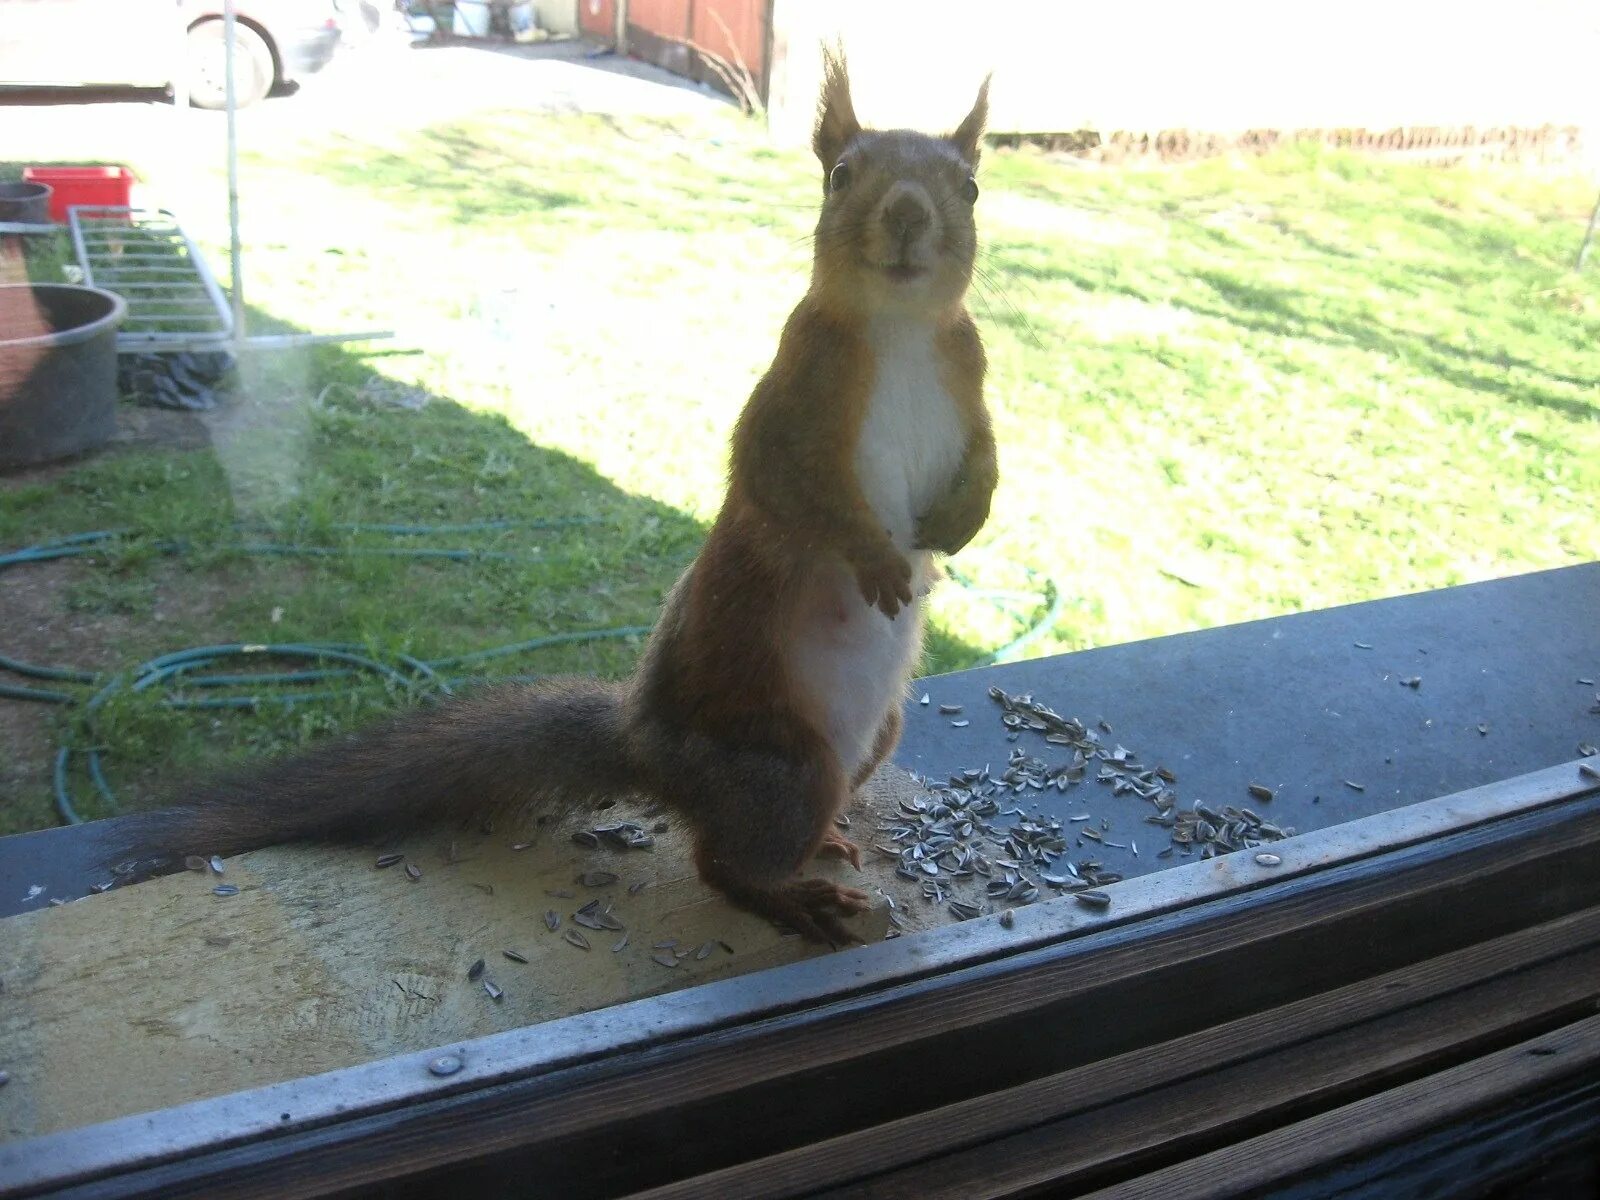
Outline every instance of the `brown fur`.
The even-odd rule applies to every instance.
[[[814,142],[826,179],[844,162],[849,186],[829,188],[818,225],[812,285],[784,327],[776,358],[736,424],[727,497],[698,558],[673,589],[631,681],[616,686],[577,680],[498,689],[422,711],[200,791],[183,806],[145,817],[138,851],[229,853],[280,840],[362,836],[499,810],[551,809],[633,791],[667,805],[692,828],[701,876],[733,901],[820,940],[849,940],[839,918],[866,906],[863,892],[798,874],[819,850],[859,859],[857,849],[834,830],[833,819],[850,793],[892,752],[901,731],[898,707],[884,716],[867,762],[849,779],[822,731],[824,717],[793,683],[788,655],[806,587],[821,563],[846,563],[865,601],[891,618],[912,602],[912,568],[881,526],[856,479],[852,459],[877,370],[867,322],[908,293],[885,274],[908,256],[911,235],[936,207],[940,238],[913,294],[935,328],[941,376],[960,413],[968,442],[957,478],[917,523],[919,544],[948,553],[965,546],[985,521],[996,474],[993,439],[982,397],[984,355],[976,328],[962,304],[975,252],[970,182],[986,107],[986,82],[972,111],[950,138],[863,129],[857,124],[842,59],[830,55]]]

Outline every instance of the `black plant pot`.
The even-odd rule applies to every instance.
[[[116,331],[127,313],[122,297],[96,288],[62,284],[0,285],[0,469],[25,466],[88,451],[105,443],[114,433],[117,396]]]

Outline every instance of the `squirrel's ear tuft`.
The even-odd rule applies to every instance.
[[[825,176],[835,166],[847,143],[861,131],[852,104],[846,63],[842,47],[824,47],[823,56],[824,75],[813,139],[813,147],[823,167]]]
[[[981,141],[988,115],[988,93],[992,76],[986,76],[980,87],[973,107],[955,131],[946,136],[957,147],[970,165],[977,166],[981,150]]]

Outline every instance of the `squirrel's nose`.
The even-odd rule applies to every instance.
[[[906,240],[923,232],[931,224],[932,212],[926,201],[908,189],[894,196],[883,210],[882,219],[889,232],[899,240]]]

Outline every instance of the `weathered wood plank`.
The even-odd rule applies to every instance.
[[[1094,1192],[1084,1200],[1151,1200],[1203,1195],[1209,1198],[1251,1194],[1255,1190],[1342,1159],[1422,1135],[1444,1123],[1498,1104],[1514,1104],[1556,1081],[1584,1072],[1591,1075],[1600,1063],[1600,1017],[1591,1017],[1443,1071],[1127,1182]],[[1436,1180],[1437,1189],[1460,1183],[1459,1177]],[[1418,1188],[1418,1194],[1442,1194],[1442,1190]]]
[[[410,1078],[425,1065],[416,1054],[100,1128],[89,1137],[74,1131],[0,1150],[19,1178],[85,1183],[83,1195],[177,1197],[321,1195],[368,1187],[399,1195],[431,1195],[442,1173],[469,1193],[536,1178],[551,1194],[600,1196],[648,1189],[726,1169],[984,1096],[1054,1104],[1049,1083],[1035,1096],[1027,1081],[1084,1067],[1099,1083],[1124,1083],[1124,1053],[1179,1039],[1172,1083],[1207,1069],[1192,1057],[1220,1026],[1325,993],[1375,975],[1443,956],[1428,972],[1373,1002],[1409,1011],[1436,986],[1457,1002],[1472,971],[1531,985],[1538,1004],[1566,1005],[1555,993],[1572,981],[1533,978],[1594,938],[1593,913],[1600,898],[1592,854],[1600,835],[1589,800],[1555,806],[1528,790],[1548,772],[1511,788],[1534,809],[1484,825],[1470,795],[1430,803],[1459,813],[1469,827],[1447,838],[1366,857],[1312,876],[1030,947],[1015,956],[971,959],[944,977],[925,947],[973,938],[997,952],[991,920],[838,959],[790,964],[782,979],[836,977],[837,997],[815,1009],[784,1009],[777,972],[486,1038],[474,1050],[496,1061],[468,1063],[483,1079],[460,1090]],[[1467,1004],[1503,1035],[1528,1020],[1485,992]],[[869,960],[888,956],[926,965],[891,988],[873,987]],[[961,1137],[942,1128],[923,1154],[962,1156]],[[724,999],[741,994],[767,1019],[729,1021]],[[1059,916],[1064,899],[1021,914],[1016,932]],[[565,1052],[528,1058],[526,1043],[570,1035]],[[1516,934],[1519,949],[1479,955],[1477,944]],[[1018,1132],[1050,1120],[1029,1102],[1020,1105]],[[1256,1090],[1253,1075],[1225,1092],[1223,1107]],[[1358,1014],[1319,1007],[1299,1014],[1339,1021]],[[1369,830],[1352,830],[1343,839],[1370,852]],[[1290,1037],[1326,1041],[1289,1021]],[[1082,1084],[1063,1097],[1080,1110]],[[627,1045],[602,1054],[610,1036]],[[700,1012],[699,1024],[673,1017]]]
[[[654,825],[658,819],[616,808],[543,833],[523,851],[511,846],[536,835],[525,829],[416,838],[394,847],[422,872],[412,881],[402,865],[374,870],[375,849],[279,847],[229,860],[224,877],[188,872],[0,921],[0,1064],[12,1077],[0,1098],[0,1140],[31,1136],[501,1031],[775,965],[821,951],[722,901],[697,880],[684,833],[668,822],[649,851],[588,850],[570,840],[571,829],[627,818]],[[868,888],[880,902],[855,925],[868,941],[888,931],[886,894],[895,897],[912,929],[954,919],[920,898],[920,885],[894,876],[890,861],[868,852],[862,874],[835,860],[816,863],[816,872]],[[913,784],[899,771],[882,775],[862,792],[853,811],[857,830],[873,831]],[[611,951],[623,934],[577,927],[572,914],[590,899],[600,899],[626,927],[627,946]],[[466,975],[478,958],[504,995],[498,1003]],[[610,871],[619,878],[607,887],[585,887],[577,878],[588,871]],[[652,960],[667,939],[683,958],[671,969]],[[562,939],[574,928],[591,944],[587,952]],[[235,883],[240,894],[219,898],[212,888]],[[561,917],[553,933],[542,918],[549,909]],[[525,965],[504,957],[507,948],[529,959]]]
[[[1258,1062],[1262,1081],[1303,1082],[1273,1069],[1271,1054],[1416,1005],[1435,1002],[1471,982],[1529,971],[1551,958],[1588,951],[1591,962],[1600,939],[1600,908],[1590,910],[1216,1026],[1201,1037],[1187,1035],[1036,1079],[999,1093],[982,1095],[637,1194],[633,1200],[687,1200],[707,1194],[730,1200],[808,1195],[824,1187],[944,1156],[1023,1129],[1079,1114],[1243,1063]]]
[[[975,1195],[1036,1195],[1047,1189],[1080,1192],[1099,1176],[1151,1159],[1182,1160],[1146,1179],[1107,1189],[1105,1197],[1225,1196],[1246,1193],[1261,1179],[1239,1180],[1237,1147],[1211,1156],[1212,1167],[1201,1169],[1193,1157],[1298,1111],[1329,1108],[1322,1121],[1370,1147],[1394,1140],[1394,1106],[1350,1103],[1341,1117],[1332,1111],[1340,1101],[1383,1080],[1418,1074],[1438,1063],[1443,1078],[1460,1074],[1482,1084],[1483,1073],[1447,1063],[1497,1039],[1556,1020],[1563,1011],[1576,1015],[1600,983],[1600,951],[1590,949],[1285,1048],[1276,1053],[1173,1081],[1112,1103],[825,1193],[842,1200],[958,1200]],[[1590,1018],[1538,1040],[1591,1058],[1600,1051],[1600,1018]],[[1455,1102],[1439,1103],[1443,1082],[1409,1090],[1413,1103],[1437,1117]],[[1301,1164],[1331,1160],[1326,1141],[1307,1137],[1297,1141]],[[1285,1160],[1261,1156],[1254,1165],[1265,1170],[1282,1167]],[[1280,1137],[1271,1142],[1280,1149],[1292,1143]],[[1098,1069],[1114,1075],[1109,1062]]]

